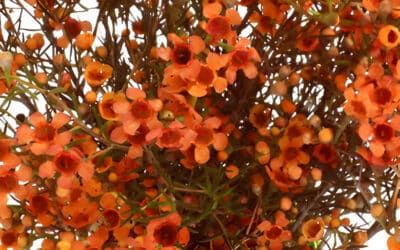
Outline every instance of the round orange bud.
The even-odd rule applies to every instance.
[[[40,72],[35,74],[35,79],[36,79],[38,83],[42,84],[46,84],[48,82],[47,75],[47,74],[43,72]]]
[[[112,183],[114,183],[118,181],[118,176],[115,172],[111,172],[108,176],[108,180]]]
[[[226,151],[222,150],[223,151],[218,151],[217,155],[217,159],[220,161],[224,161],[228,159],[228,153]]]
[[[53,60],[53,64],[58,67],[62,66],[65,62],[66,58],[65,60],[65,55],[63,54],[58,54],[54,56]]]
[[[348,199],[346,202],[346,207],[350,210],[355,210],[357,208],[357,204],[355,200],[353,199]]]
[[[17,53],[16,55],[15,53],[14,59],[14,63],[16,66],[18,68],[24,65],[25,65],[26,61],[25,55],[21,53]]]
[[[97,55],[99,55],[102,59],[103,57],[103,59],[107,57],[108,53],[108,51],[106,47],[104,46],[98,46],[97,48],[96,46],[96,51]]]
[[[33,50],[32,51],[37,49],[38,48],[37,41],[33,38],[28,38],[25,43],[26,46],[29,50]]]
[[[93,34],[88,32],[84,32],[86,33],[80,34],[76,37],[75,46],[82,50],[88,50],[92,45],[95,39]]]
[[[325,129],[320,130],[318,134],[318,137],[321,143],[329,143],[331,142],[333,138],[333,134],[332,129],[328,128],[323,128]]]
[[[287,211],[291,209],[292,205],[292,201],[289,197],[285,196],[283,196],[280,201],[280,207],[283,211]]]
[[[297,85],[300,81],[300,75],[297,73],[296,72],[292,73],[289,77],[289,81],[290,85],[295,86],[293,85]]]
[[[45,43],[43,34],[39,33],[35,33],[32,38],[36,40],[36,44],[37,48],[38,49],[44,46],[44,42]]]
[[[342,218],[340,222],[342,226],[349,226],[350,224],[350,219],[348,218],[343,218],[343,220]]]
[[[86,93],[85,96],[85,101],[90,104],[91,104],[95,102],[96,102],[97,95],[95,91],[90,91]]]
[[[337,218],[334,218],[330,221],[329,226],[331,228],[337,228],[341,225],[341,221]]]
[[[231,179],[235,177],[239,174],[239,169],[236,165],[230,164],[232,165],[228,165],[225,169],[225,174],[228,179]]]
[[[311,175],[313,179],[313,180],[317,181],[321,180],[322,176],[322,172],[321,169],[317,168],[312,168],[311,171]]]
[[[280,129],[279,128],[274,126],[274,127],[271,128],[270,131],[273,136],[278,136],[280,133]]]
[[[358,232],[354,232],[352,236],[352,244],[358,246],[363,246],[368,240],[368,236],[367,232],[363,231],[356,231]]]
[[[375,218],[377,218],[383,215],[384,211],[384,207],[380,204],[375,204],[371,205],[370,211],[371,215]]]

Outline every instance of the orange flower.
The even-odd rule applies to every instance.
[[[232,25],[239,25],[241,22],[241,18],[239,14],[236,10],[230,9],[226,10],[225,16],[218,15],[222,12],[222,6],[218,1],[213,3],[208,3],[203,6],[203,15],[209,19],[204,28],[205,28],[206,32],[210,35],[211,39],[210,43],[215,44],[222,39],[226,39],[230,45],[232,44],[236,37],[236,34],[231,28]]]
[[[269,249],[277,250],[281,250],[283,247],[283,242],[291,240],[292,236],[290,231],[284,229],[289,223],[289,221],[285,215],[282,211],[277,211],[275,214],[275,225],[268,221],[264,221],[257,226],[257,229],[264,234],[256,239],[260,245],[265,245],[269,241]]]
[[[380,29],[378,35],[378,40],[386,47],[390,49],[396,47],[398,44],[400,40],[400,35],[399,31],[397,27],[392,25],[386,25]]]
[[[28,194],[27,200],[29,201],[29,205],[27,205],[27,209],[36,217],[39,223],[46,227],[51,225],[55,223],[54,217],[53,217],[55,212],[54,208],[51,204],[52,202],[49,197],[49,193],[43,193],[39,194],[35,191],[31,190]]]
[[[222,93],[227,87],[227,83],[226,79],[217,75],[216,71],[209,67],[208,65],[202,64],[200,68],[200,71],[196,80],[190,86],[188,90],[188,93],[195,97],[202,97],[206,95],[207,91],[210,86],[213,86],[216,92],[218,93]]]
[[[100,114],[102,118],[107,120],[114,121],[118,120],[118,114],[116,113],[115,112],[113,108],[113,104],[118,101],[125,101],[126,99],[124,94],[120,93],[108,92],[109,93],[105,93],[102,97],[102,100],[99,102],[98,107]]]
[[[176,211],[166,216],[156,219],[151,220],[146,229],[146,233],[144,239],[144,247],[148,250],[156,250],[179,249],[174,246],[178,243],[184,247],[188,244],[190,237],[189,230],[185,227],[180,228],[181,222],[181,217]]]
[[[199,60],[194,58],[194,55],[202,52],[205,48],[205,44],[201,37],[197,36],[190,36],[187,42],[180,37],[173,33],[168,33],[168,40],[172,42],[173,46],[173,49],[169,48],[157,48],[157,56],[166,61],[171,60],[172,65],[164,69],[168,72],[177,73],[184,79],[195,80],[199,74],[200,68],[200,64]],[[164,78],[169,77],[164,74]]]
[[[190,146],[193,141],[196,137],[197,134],[192,130],[188,128],[186,128],[183,124],[178,121],[173,121],[165,128],[160,128],[151,130],[146,136],[146,141],[150,141],[157,138],[156,144],[161,148],[168,148],[174,150],[187,150]]]
[[[328,144],[318,144],[314,149],[312,154],[313,154],[314,157],[318,159],[319,162],[326,164],[328,164],[333,167],[336,167],[338,163],[339,157],[338,159],[338,154],[334,145]]]
[[[324,233],[324,229],[325,225],[323,220],[321,218],[317,218],[315,219],[311,219],[303,223],[302,228],[302,232],[305,237],[307,241],[312,242],[319,240],[323,237]]]
[[[241,38],[235,45],[233,51],[227,54],[219,55],[215,53],[209,52],[207,58],[207,63],[212,69],[218,70],[223,67],[227,66],[225,77],[231,85],[236,79],[237,70],[241,69],[244,73],[247,78],[252,79],[256,77],[258,73],[257,68],[254,64],[256,62],[260,62],[261,59],[258,53],[253,47],[249,47],[251,42],[245,38]]]
[[[121,126],[116,127],[111,133],[110,138],[114,141],[118,143],[123,143],[127,141],[131,144],[128,151],[128,157],[134,159],[140,157],[142,157],[143,153],[143,146],[147,144],[146,138],[146,134],[150,131],[148,127],[144,124],[141,124],[138,129],[134,132],[136,133],[132,135],[126,133]]]
[[[213,145],[216,150],[220,151],[225,149],[228,143],[228,139],[224,133],[215,133],[214,130],[220,127],[221,123],[220,119],[216,117],[210,117],[202,123],[198,125],[193,129],[196,134],[193,143],[195,145],[194,154],[194,158],[197,163],[202,164],[206,163],[210,157],[210,153],[208,147],[209,145]]]
[[[76,37],[75,46],[82,50],[86,50],[90,49],[93,43],[95,38],[93,34],[88,32],[84,33],[77,36]]]
[[[82,152],[76,148],[72,148],[67,151],[61,151],[56,154],[55,155],[52,161],[47,161],[39,166],[39,176],[43,178],[53,178],[55,170],[61,174],[57,180],[57,185],[62,188],[67,189],[71,187],[73,181],[76,177],[77,172],[82,179],[83,183],[89,182],[94,173],[94,165],[88,162],[82,161]]]
[[[84,75],[86,81],[90,86],[95,87],[102,85],[105,82],[110,78],[111,78],[113,72],[113,68],[109,65],[105,64],[103,64],[97,61],[94,61],[87,64]]]
[[[369,147],[374,157],[382,157],[386,152],[388,157],[390,158],[395,156],[400,145],[400,137],[396,136],[397,133],[400,129],[400,115],[396,115],[391,118],[390,124],[384,116],[373,118],[373,125],[366,122],[362,122],[358,130],[358,133],[362,140],[369,143]]]
[[[158,99],[148,100],[146,98],[146,93],[142,90],[135,88],[128,88],[126,91],[126,95],[131,101],[123,100],[115,101],[112,107],[115,113],[119,114],[119,118],[122,122],[122,127],[124,132],[129,135],[134,135],[141,124],[146,125],[149,129],[153,129],[158,128],[162,126],[161,122],[157,119],[157,112],[161,110],[162,106],[162,102]]]
[[[251,108],[249,116],[249,120],[252,125],[256,128],[261,135],[268,135],[269,131],[268,133],[267,127],[268,125],[271,121],[271,110],[264,104],[256,104]]]
[[[16,134],[19,143],[24,144],[33,141],[29,146],[33,154],[38,155],[45,154],[53,155],[61,150],[63,146],[64,146],[70,142],[72,135],[71,131],[65,131],[61,133],[58,132],[59,129],[69,122],[70,118],[69,116],[63,113],[56,113],[50,123],[46,121],[45,117],[39,112],[34,112],[29,118],[30,123],[34,126],[34,130],[31,130],[29,125],[23,124],[17,129]]]
[[[70,200],[69,202],[64,203],[65,205],[61,208],[61,212],[64,217],[64,222],[65,224],[77,229],[93,224],[99,218],[100,214],[97,202],[92,202],[87,198],[84,192],[80,197],[74,200]]]

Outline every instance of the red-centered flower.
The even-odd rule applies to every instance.
[[[239,14],[236,10],[230,9],[226,9],[225,16],[221,16],[220,14],[222,10],[222,6],[219,2],[215,2],[204,5],[203,10],[203,15],[209,19],[205,25],[204,30],[210,35],[211,39],[210,43],[215,44],[222,39],[226,39],[229,44],[233,44],[233,42],[236,38],[236,32],[233,31],[231,27],[233,25],[239,25],[241,22],[241,18]]]
[[[275,224],[273,224],[269,221],[264,221],[260,223],[257,227],[258,230],[264,234],[256,239],[259,245],[265,246],[267,242],[270,249],[279,250],[283,249],[283,242],[291,240],[292,236],[290,231],[285,229],[289,222],[285,215],[282,211],[277,211],[275,214]]]
[[[60,175],[57,180],[57,186],[67,189],[71,187],[73,181],[76,177],[77,172],[81,178],[83,183],[89,182],[94,173],[94,166],[91,162],[87,162],[82,159],[83,155],[81,151],[76,148],[72,148],[66,151],[61,151],[55,155],[52,161],[47,161],[40,165],[39,170],[39,176],[42,178],[53,178],[55,171],[61,174]]]
[[[374,108],[379,110],[381,114],[388,114],[392,113],[397,106],[400,99],[400,86],[397,82],[394,77],[386,75],[376,81],[365,86],[360,89],[360,95],[369,99],[369,100],[372,105],[370,108],[374,109]]]
[[[162,126],[161,122],[157,119],[157,112],[161,110],[162,106],[162,102],[158,99],[154,99],[150,100],[146,99],[146,95],[144,91],[136,88],[128,88],[126,91],[126,96],[133,101],[129,102],[127,100],[117,101],[113,104],[113,110],[118,114],[120,119],[122,123],[122,127],[124,132],[129,135],[135,135],[136,131],[142,124],[146,126],[150,129],[154,129]]]
[[[124,94],[120,93],[108,92],[103,95],[102,99],[99,103],[98,106],[99,112],[102,118],[104,119],[114,121],[119,119],[118,115],[113,109],[113,104],[118,101],[125,101],[126,99]]]
[[[330,166],[335,167],[337,166],[339,157],[336,149],[333,145],[329,144],[318,144],[314,149],[312,155],[320,162],[325,164],[329,164]]]
[[[146,250],[172,250],[179,248],[175,247],[178,243],[184,247],[188,244],[190,237],[189,230],[185,227],[181,227],[181,216],[176,212],[163,217],[156,219],[151,220],[146,229],[146,233],[144,237],[144,246]]]
[[[223,67],[227,66],[225,74],[228,83],[232,84],[236,79],[236,75],[238,70],[242,70],[247,78],[252,79],[256,77],[258,73],[257,67],[255,65],[256,62],[260,62],[261,59],[257,51],[252,47],[250,47],[250,41],[245,38],[241,38],[235,45],[233,50],[229,53],[220,55],[212,52],[208,53],[207,60],[207,64],[213,69],[218,70]]]
[[[173,121],[167,126],[169,127],[163,128],[155,129],[149,132],[146,136],[146,141],[152,141],[153,139],[157,139],[156,144],[161,148],[167,148],[173,150],[187,150],[190,146],[196,136],[196,134],[193,130],[186,127],[178,121]]]
[[[303,223],[302,228],[302,232],[305,237],[307,241],[312,242],[319,240],[323,237],[325,224],[322,218],[318,218],[314,219],[311,219]]]
[[[355,93],[354,89],[351,87],[349,87],[345,89],[344,94],[345,99],[346,97],[346,101],[344,104],[344,110],[346,114],[355,118],[360,121],[364,122],[365,121],[370,117],[372,117],[376,115],[378,111],[376,107],[370,104],[369,98],[364,98],[360,95]]]
[[[270,124],[271,120],[271,110],[264,104],[255,104],[251,109],[249,115],[249,120],[252,125],[256,128],[261,135],[267,135],[269,134],[269,130],[267,130],[267,126]]]
[[[400,146],[400,138],[396,135],[400,128],[400,115],[396,115],[391,118],[390,124],[385,116],[383,116],[374,118],[372,125],[366,122],[361,123],[358,132],[359,135],[364,142],[369,142],[369,148],[372,153],[374,157],[382,157],[386,153],[389,158],[394,157],[395,154]]]
[[[200,63],[198,59],[194,58],[194,55],[198,54],[205,49],[205,44],[201,37],[197,36],[190,36],[187,41],[173,33],[168,33],[168,40],[173,44],[173,48],[157,48],[157,56],[166,61],[172,60],[172,65],[166,68],[167,72],[177,73],[184,79],[195,80],[199,73],[200,69]],[[164,74],[164,78],[169,76]]]
[[[86,66],[84,76],[87,83],[92,87],[97,87],[101,85],[106,82],[109,78],[111,78],[113,72],[113,68],[109,65],[105,64],[103,64],[97,61],[92,61],[94,62],[91,62]]]
[[[206,95],[207,95],[209,87],[214,87],[214,88],[217,93],[221,93],[226,90],[228,84],[226,79],[217,75],[216,71],[207,65],[205,64],[201,64],[200,71],[196,80],[189,86],[188,91],[189,94],[195,97],[202,97]]]
[[[211,117],[207,119],[202,123],[197,125],[193,129],[196,134],[193,143],[195,145],[194,154],[194,158],[197,163],[202,164],[206,163],[210,157],[210,152],[208,146],[211,145],[218,151],[224,150],[228,144],[227,136],[223,133],[215,133],[215,129],[219,128],[221,124],[221,120],[216,117]]]
[[[118,143],[123,143],[127,141],[131,144],[128,151],[128,157],[133,159],[144,156],[143,155],[143,146],[147,144],[149,144],[148,143],[145,138],[146,138],[146,134],[150,131],[148,127],[144,124],[141,124],[137,130],[136,131],[134,135],[127,134],[123,129],[121,125],[112,130],[110,137],[112,140]]]
[[[77,229],[83,228],[92,224],[98,220],[100,215],[98,204],[97,202],[93,202],[88,199],[84,193],[80,198],[66,203],[62,206],[61,211],[63,218],[65,224]]]
[[[51,225],[55,223],[54,216],[54,209],[48,193],[42,193],[40,194],[35,191],[33,187],[32,187],[30,192],[28,192],[27,199],[29,203],[28,202],[27,208],[37,219],[39,223],[46,227]]]
[[[103,209],[99,218],[99,222],[103,224],[109,231],[113,231],[114,236],[118,239],[125,240],[121,238],[128,238],[129,231],[132,226],[130,223],[125,223],[121,224],[121,222],[128,220],[130,215],[130,208],[127,204],[122,201],[117,199],[118,196],[114,193],[109,192],[103,194],[100,200],[100,204]]]
[[[69,116],[63,113],[56,113],[50,123],[46,121],[45,117],[39,112],[34,112],[29,118],[30,123],[34,126],[33,131],[28,124],[23,124],[17,128],[16,134],[18,141],[18,143],[23,144],[28,143],[33,141],[33,143],[28,145],[31,150],[35,155],[40,155],[45,154],[53,155],[61,150],[63,146],[64,146],[70,142],[72,134],[69,130],[59,133],[59,129],[69,122],[70,118]]]

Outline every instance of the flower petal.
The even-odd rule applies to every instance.
[[[203,15],[208,18],[219,15],[221,13],[222,9],[222,5],[218,2],[213,2],[215,3],[210,3],[203,6]]]
[[[207,162],[210,158],[210,153],[208,147],[196,146],[194,152],[194,157],[196,162],[200,164],[203,164]]]
[[[61,128],[63,126],[67,123],[69,122],[70,118],[67,114],[61,113],[56,113],[53,118],[51,125],[57,129]]]
[[[194,35],[190,37],[189,38],[190,49],[193,53],[197,54],[201,52],[205,49],[205,44],[202,38],[198,36]]]
[[[31,115],[30,115],[29,119],[31,124],[36,127],[37,126],[42,123],[46,123],[47,122],[44,116],[44,115],[39,112],[36,112]]]

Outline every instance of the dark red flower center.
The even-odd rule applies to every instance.
[[[266,234],[267,238],[272,240],[276,239],[281,235],[282,231],[282,229],[281,228],[277,226],[274,226],[266,232]]]
[[[103,212],[103,217],[105,221],[105,223],[109,228],[113,228],[119,225],[120,217],[118,212],[112,209],[109,209]]]
[[[165,131],[160,138],[160,142],[163,144],[168,145],[177,143],[181,138],[181,133],[179,131],[170,129],[166,131]]]
[[[17,236],[15,232],[4,232],[1,238],[1,241],[4,246],[11,246],[17,242]]]
[[[374,132],[375,138],[382,142],[387,142],[391,140],[394,135],[394,131],[393,128],[388,125],[384,124],[380,124],[375,127]]]
[[[192,56],[192,54],[189,48],[186,44],[181,44],[175,46],[172,52],[172,61],[177,64],[182,66],[183,65],[187,65],[189,62]]]
[[[206,27],[207,32],[215,39],[218,40],[222,38],[227,35],[230,31],[230,24],[227,18],[220,16],[216,16],[218,17],[214,17],[209,20]]]
[[[162,245],[163,247],[172,246],[176,243],[177,239],[178,231],[176,225],[175,225],[168,223],[164,223],[160,225],[154,230],[154,237],[157,243]]]
[[[197,79],[199,83],[207,86],[211,84],[214,79],[214,75],[212,70],[208,67],[204,66],[201,66],[200,71],[200,72]]]
[[[334,147],[328,144],[320,144],[315,148],[314,152],[314,156],[318,158],[319,161],[323,163],[330,163],[336,160],[337,155],[336,151]]]
[[[79,157],[74,154],[70,153],[71,152],[64,151],[55,156],[54,161],[54,163],[57,169],[61,172],[65,174],[74,174],[76,171],[79,165],[80,161]]]
[[[233,53],[232,58],[232,64],[237,67],[240,67],[246,65],[249,61],[249,52],[246,50],[237,50]]]
[[[40,142],[48,142],[53,140],[56,135],[57,131],[56,130],[52,125],[48,124],[41,124],[36,127],[34,131],[34,135],[37,141]]]
[[[196,131],[197,135],[195,140],[196,142],[196,144],[205,145],[209,145],[211,142],[213,138],[213,131],[205,127],[200,127],[196,129]]]
[[[149,130],[147,127],[142,125],[136,131],[134,135],[130,135],[128,138],[128,141],[132,144],[136,145],[140,145],[144,144],[146,140],[145,137]]]
[[[388,34],[388,41],[391,43],[395,43],[398,39],[398,35],[392,30],[390,30]]]
[[[359,101],[353,101],[355,100],[351,101],[351,107],[352,107],[354,112],[358,114],[365,115],[366,113],[366,109],[363,103]]]
[[[76,19],[70,18],[68,18],[65,22],[63,26],[67,36],[71,39],[76,37],[81,31],[82,30],[81,28],[80,21],[79,23]]]
[[[379,87],[381,88],[376,88],[374,92],[373,93],[373,100],[380,105],[384,105],[391,101],[392,94],[390,90],[384,87]]]
[[[34,211],[39,214],[47,211],[48,209],[48,200],[44,197],[40,195],[35,195],[32,199],[32,204],[31,204]]]
[[[290,161],[295,159],[298,154],[298,150],[297,149],[293,147],[289,147],[289,149],[288,147],[284,153],[284,156],[285,160]]]
[[[18,185],[18,181],[17,176],[13,173],[6,173],[1,176],[0,177],[0,192],[10,192]]]
[[[153,110],[151,106],[145,101],[136,101],[131,104],[131,113],[135,118],[140,119],[148,119],[153,114]]]

